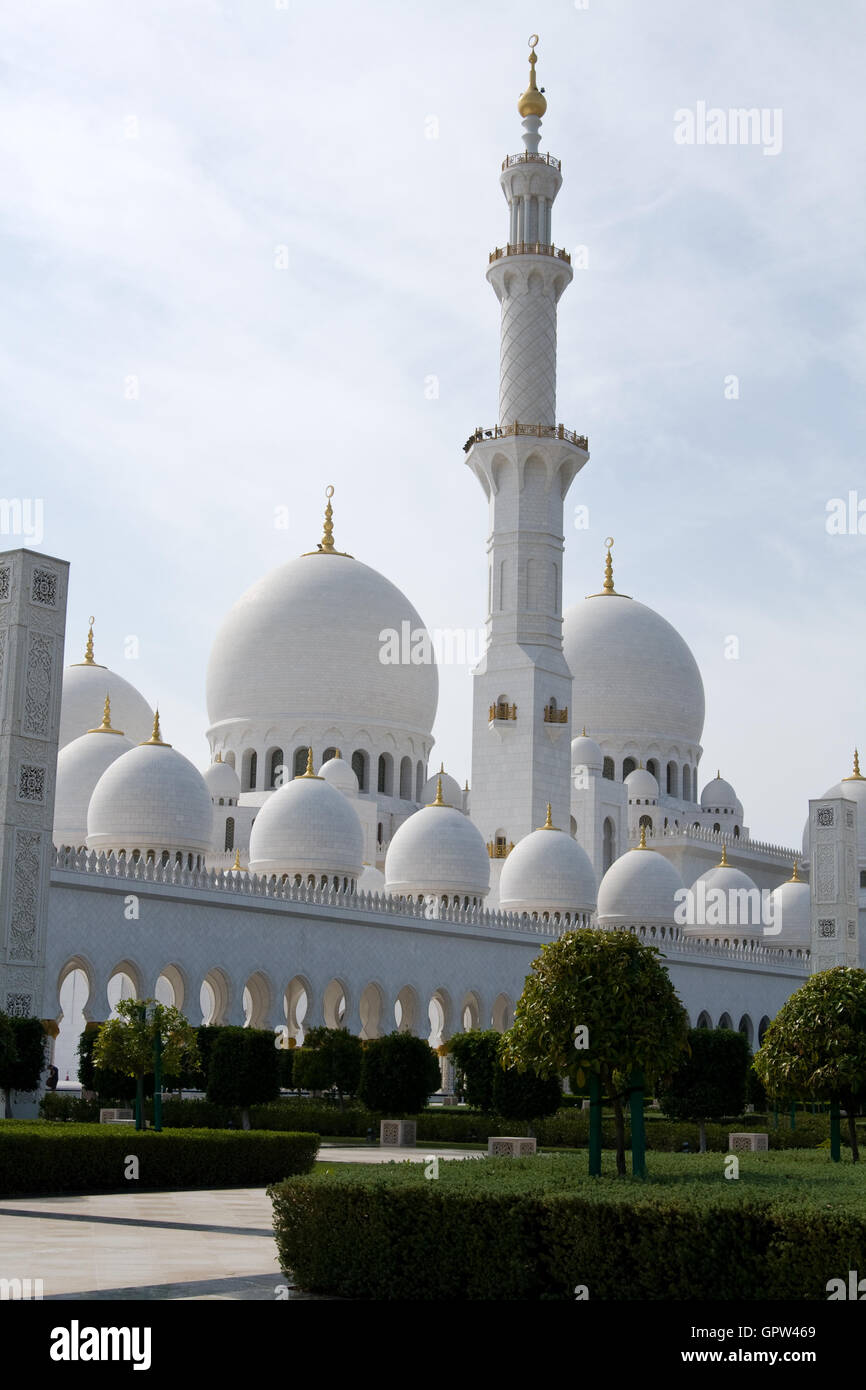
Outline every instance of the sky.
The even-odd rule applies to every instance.
[[[559,307],[558,419],[590,438],[590,459],[565,501],[565,607],[600,589],[606,535],[615,536],[616,587],[664,614],[692,647],[707,693],[702,781],[720,771],[737,788],[753,837],[795,847],[812,797],[849,772],[855,742],[866,748],[864,372],[864,261],[866,12],[854,2],[631,0],[296,4],[294,0],[18,1],[0,12],[0,127],[2,496],[41,502],[41,539],[0,535],[3,549],[25,544],[71,561],[66,660],[81,660],[89,615],[95,614],[96,659],[118,670],[161,708],[164,736],[202,768],[208,763],[204,682],[209,650],[226,610],[261,575],[319,541],[325,486],[333,483],[336,544],[382,572],[409,597],[430,629],[479,629],[486,601],[486,502],[461,450],[472,429],[496,421],[498,390],[498,304],[484,277],[489,250],[507,240],[507,209],[497,182],[502,158],[523,148],[516,99],[527,83],[527,36],[538,32],[538,75],[549,102],[540,145],[563,160],[564,185],[553,210],[553,240],[573,253],[576,274]],[[442,667],[434,754],[461,782],[471,774],[471,675],[468,667]],[[766,125],[755,141],[698,141],[701,112],[757,107]],[[845,535],[827,531],[837,498]]]

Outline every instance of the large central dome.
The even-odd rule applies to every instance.
[[[207,704],[211,726],[238,720],[292,726],[308,720],[392,728],[426,737],[431,733],[437,707],[438,677],[430,640],[419,614],[405,596],[381,574],[346,554],[315,552],[289,561],[254,584],[232,607],[215,637],[207,674]]]

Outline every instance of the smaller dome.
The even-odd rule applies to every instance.
[[[357,883],[357,891],[370,894],[384,894],[386,890],[386,882],[384,873],[374,866],[365,864]]]
[[[241,792],[240,780],[234,768],[228,762],[223,762],[219,754],[217,760],[212,763],[202,775],[214,803],[220,799],[237,801]]]
[[[114,723],[135,743],[148,738],[153,724],[154,712],[135,687],[123,677],[94,661],[92,617],[84,659],[68,666],[63,670],[59,740],[59,749],[86,732],[98,721],[97,711],[102,708],[106,696],[110,697]]]
[[[647,769],[639,768],[632,771],[625,779],[625,784],[630,802],[644,802],[649,801],[656,802],[659,795],[659,786],[655,777]]]
[[[762,936],[764,924],[761,919],[761,893],[754,881],[743,871],[728,864],[726,847],[723,847],[721,863],[700,875],[691,888],[696,922],[687,922],[685,929],[686,934],[714,937]]]
[[[811,949],[811,896],[809,884],[799,880],[796,864],[793,877],[775,889],[770,898],[773,916],[772,932],[768,934],[767,945],[771,947],[776,944],[786,947],[802,949]]]
[[[402,823],[392,838],[386,855],[385,874],[387,891],[396,895],[413,898],[426,895],[483,898],[489,890],[490,876],[489,855],[482,836],[472,821],[461,811],[446,805],[440,793],[435,802],[415,812]]]
[[[673,864],[661,854],[647,847],[642,834],[640,845],[624,853],[614,861],[604,876],[599,887],[597,914],[599,926],[623,928],[640,925],[674,927],[678,902],[677,893],[681,893],[685,885]]]
[[[345,795],[351,798],[357,798],[359,794],[359,784],[358,779],[350,764],[345,761],[338,750],[335,756],[322,764],[319,771],[319,776]]]
[[[162,740],[157,711],[151,738],[126,752],[112,762],[97,782],[89,803],[87,819],[87,846],[91,850],[131,854],[182,852],[201,856],[211,850],[213,810],[210,794],[201,774],[188,759]]]
[[[79,848],[86,843],[88,807],[94,790],[102,775],[112,763],[135,746],[132,741],[111,727],[110,702],[106,696],[102,725],[78,737],[61,749],[58,755],[53,836],[55,844]]]
[[[443,763],[438,773],[429,777],[424,785],[421,798],[422,804],[430,804],[436,799],[438,782],[441,777],[442,793],[442,799],[447,806],[451,806],[462,811],[463,805],[463,792],[456,779],[445,771]]]
[[[580,767],[586,767],[590,773],[601,773],[603,769],[604,757],[603,751],[598,743],[586,734],[585,730],[582,734],[573,739],[571,745],[571,757],[572,769],[575,770]]]
[[[860,773],[859,754],[855,748],[854,756],[853,771],[825,792],[824,799],[844,798],[854,802],[857,808],[858,861],[861,869],[866,866],[866,778]],[[809,823],[807,819],[804,835],[804,856],[808,856],[810,848]]]
[[[571,835],[549,824],[532,832],[521,839],[505,860],[500,878],[499,905],[503,911],[522,913],[557,914],[573,914],[593,911],[596,901],[596,880],[591,861],[585,851]]]
[[[706,784],[701,793],[700,803],[703,810],[714,813],[717,809],[721,812],[727,811],[735,814],[742,818],[743,808],[732,786],[717,773],[716,778]]]
[[[249,868],[253,874],[298,876],[304,881],[347,877],[354,881],[360,877],[363,864],[363,830],[358,814],[345,796],[321,776],[314,775],[308,758],[308,772],[275,790],[255,818],[250,837]]]

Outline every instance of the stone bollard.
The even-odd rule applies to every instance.
[[[733,1152],[740,1151],[768,1151],[768,1134],[759,1132],[753,1133],[744,1132],[738,1133],[731,1132],[729,1136],[729,1151]]]
[[[488,1156],[506,1156],[515,1158],[535,1155],[537,1150],[536,1145],[536,1139],[523,1136],[491,1136],[488,1140]]]
[[[380,1125],[380,1147],[416,1147],[416,1138],[417,1122],[412,1120],[381,1120]]]

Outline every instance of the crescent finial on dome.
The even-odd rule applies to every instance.
[[[728,867],[728,863],[726,845],[727,844],[723,844],[722,851],[722,856],[718,867]]]
[[[300,776],[303,778],[319,780],[323,780],[314,773],[313,766],[313,751],[311,745],[307,751],[307,760],[305,772]]]
[[[793,867],[791,879],[788,881],[794,883],[800,883],[801,881],[799,874],[799,862],[796,858],[793,863]]]
[[[523,117],[543,117],[547,109],[547,104],[544,94],[537,88],[535,68],[537,61],[535,46],[538,42],[538,35],[531,35],[529,45],[531,50],[529,58],[530,68],[530,78],[528,87],[519,98],[518,105],[519,114]]]
[[[553,825],[552,818],[552,806],[550,802],[547,802],[547,809],[545,824],[539,828],[544,829],[553,830],[557,828]]]
[[[111,726],[110,705],[110,698],[108,693],[106,693],[104,705],[102,724],[96,728],[88,730],[88,733],[106,733],[122,735],[124,731],[116,730]]]
[[[162,737],[160,728],[159,711],[157,706],[154,716],[153,727],[150,739],[144,741],[138,746],[146,746],[151,745],[156,746],[171,747],[171,745],[165,742]]]
[[[93,625],[96,619],[92,614],[89,618],[89,628],[86,642],[84,659],[81,662],[72,664],[79,666],[84,666],[99,667],[99,669],[105,669],[101,664],[95,662],[94,654],[93,631]]]
[[[847,777],[842,779],[843,781],[862,780],[866,780],[861,775],[859,763],[859,752],[856,747],[854,751],[853,770],[852,774]]]
[[[606,553],[603,588],[601,592],[587,597],[612,596],[630,598],[630,596],[618,593],[615,589],[613,575],[612,556],[611,552],[614,542],[613,536],[605,539]]]
[[[640,837],[638,845],[633,848],[641,850],[648,850],[649,848],[646,842],[646,825],[641,823],[640,830]]]
[[[305,552],[306,555],[325,554],[342,556],[346,558],[354,558],[346,552],[338,552],[335,547],[333,537],[333,509],[331,503],[331,499],[334,493],[334,486],[329,484],[325,489],[326,503],[322,541],[318,543],[317,551]]]

